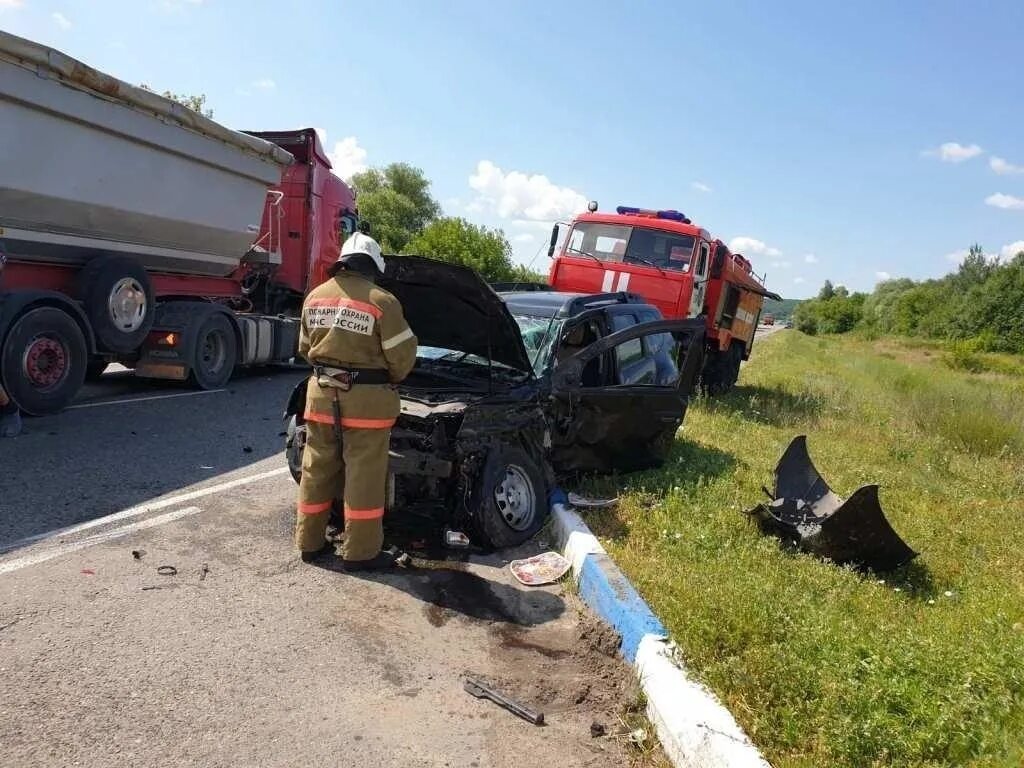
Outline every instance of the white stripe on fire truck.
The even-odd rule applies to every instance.
[[[630,273],[626,272],[618,274],[618,281],[615,290],[618,291],[626,291],[628,286],[630,277]]]
[[[604,270],[603,276],[602,289],[603,292],[611,292],[616,273],[610,270]]]

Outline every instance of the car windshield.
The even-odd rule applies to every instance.
[[[425,361],[440,361],[444,363],[463,364],[471,366],[481,366],[486,368],[488,364],[488,358],[462,351],[421,345],[417,350],[417,359]],[[491,367],[505,371],[517,371],[513,367],[494,360]]]
[[[539,375],[543,373],[547,367],[555,341],[565,320],[523,315],[516,315],[514,318],[519,327],[527,353],[535,372]]]
[[[589,222],[579,222],[573,228],[568,238],[566,248],[569,254],[578,253],[589,254],[602,261],[636,264],[680,272],[689,272],[696,240],[693,236],[645,228]]]

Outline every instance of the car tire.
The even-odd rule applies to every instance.
[[[227,384],[233,374],[237,360],[237,341],[231,321],[221,312],[215,312],[208,315],[200,325],[196,337],[192,355],[190,379],[193,384],[204,390],[217,389]]]
[[[152,327],[155,313],[155,301],[150,279],[145,269],[131,257],[95,257],[83,267],[78,276],[78,293],[99,346],[108,351],[118,353],[131,353],[141,346]]]
[[[516,546],[532,538],[546,522],[549,510],[547,485],[544,474],[536,460],[520,447],[509,446],[493,450],[486,460],[478,488],[477,521],[478,533],[486,545],[497,549]]]
[[[77,322],[68,314],[59,308],[46,306],[32,309],[15,321],[0,351],[0,378],[8,394],[21,410],[30,415],[44,415],[58,412],[70,403],[84,382],[88,359],[88,354],[85,337]]]

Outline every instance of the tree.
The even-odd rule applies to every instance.
[[[486,280],[492,282],[518,279],[511,260],[511,247],[501,230],[491,230],[486,227],[473,224],[462,218],[447,217],[434,220],[407,243],[404,252],[433,258],[469,267],[477,271]]]
[[[202,115],[207,118],[213,118],[214,113],[212,109],[206,107],[207,98],[205,94],[191,95],[178,94],[171,91],[164,91],[161,95],[166,98],[170,99]],[[139,86],[146,91],[155,92],[152,88],[145,84]]]
[[[402,252],[410,241],[441,214],[441,207],[430,193],[430,183],[420,169],[405,163],[393,163],[381,169],[375,168],[353,175],[352,183],[357,192],[360,217],[371,224],[371,235],[380,242],[385,251]]]
[[[826,280],[818,294],[818,299],[825,300],[833,298],[835,295],[835,290],[833,285],[830,280]]]

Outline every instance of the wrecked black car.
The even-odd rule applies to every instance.
[[[427,522],[437,530],[465,531],[479,544],[497,548],[516,545],[536,534],[549,512],[547,497],[557,475],[580,472],[630,471],[661,464],[681,423],[702,362],[704,324],[699,320],[666,320],[640,297],[625,293],[585,295],[542,291],[496,293],[471,269],[419,257],[390,256],[380,285],[398,298],[420,345],[415,369],[400,387],[402,411],[392,431],[386,525],[406,516]],[[296,387],[288,404],[287,454],[293,477],[299,481],[304,435],[305,380]]]

